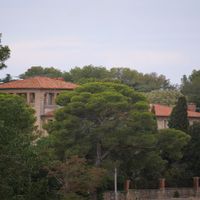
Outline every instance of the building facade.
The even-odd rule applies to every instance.
[[[42,77],[37,76],[37,77],[30,78],[22,80],[11,81],[7,83],[4,83],[0,84],[0,93],[7,93],[21,96],[26,99],[27,104],[28,104],[33,107],[35,111],[36,121],[36,126],[39,128],[37,129],[42,131],[43,124],[47,122],[48,120],[52,120],[53,118],[53,113],[57,107],[55,100],[56,98],[61,92],[76,89],[77,85],[72,83],[66,82],[62,79],[58,78],[54,78]]]
[[[157,125],[158,129],[163,129],[168,128],[168,121],[171,114],[173,108],[165,105],[156,104],[152,104],[154,105],[151,105],[151,111],[155,114],[157,122]],[[191,126],[195,121],[199,121],[200,123],[200,112],[196,112],[196,108],[195,104],[189,104],[188,107],[188,119]]]

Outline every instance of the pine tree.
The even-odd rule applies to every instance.
[[[172,128],[180,130],[186,132],[188,131],[189,123],[188,117],[187,114],[187,102],[185,97],[183,96],[181,97],[179,97],[178,101],[175,107],[174,107],[170,116],[169,123],[168,122],[169,128]]]

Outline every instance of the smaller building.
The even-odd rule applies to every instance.
[[[158,129],[163,129],[168,128],[168,121],[171,114],[173,108],[165,105],[156,104],[152,104],[154,105],[151,105],[151,111],[155,114],[157,121],[157,125]],[[191,125],[196,121],[200,121],[200,112],[196,112],[196,108],[195,104],[189,104],[188,107],[188,117],[190,125]]]
[[[42,125],[48,121],[53,119],[53,113],[57,107],[55,100],[56,98],[59,94],[61,92],[76,89],[77,85],[69,82],[65,82],[62,78],[54,78],[44,77],[36,76],[38,77],[34,77],[22,80],[11,81],[7,83],[4,83],[0,84],[0,93],[7,93],[12,94],[19,95],[25,98],[26,102],[35,109],[36,123],[37,126],[39,130],[42,130]]]

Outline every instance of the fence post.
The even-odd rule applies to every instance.
[[[159,181],[159,188],[160,190],[159,195],[159,199],[164,199],[165,195],[165,178],[160,178]]]
[[[199,191],[199,177],[193,177],[193,187],[195,195],[196,196],[200,196],[198,195]]]
[[[125,199],[128,200],[129,200],[130,197],[129,196],[130,180],[125,180],[124,186],[125,194]]]
[[[160,180],[159,178],[159,189],[164,191],[165,189],[165,178],[161,178]]]

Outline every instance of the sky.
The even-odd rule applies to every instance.
[[[67,71],[76,66],[83,67],[81,66],[92,64],[96,66],[104,66],[108,68],[117,67],[128,67],[139,71],[145,73],[155,72],[159,74],[163,74],[174,83],[180,83],[180,79],[184,74],[189,75],[193,69],[200,70],[200,0],[0,0],[0,31],[2,34],[2,44],[10,47],[11,51],[11,55],[10,59],[6,61],[8,67],[0,72],[0,78],[3,78],[8,73],[15,77],[24,72],[32,66],[55,67],[63,71]]]

